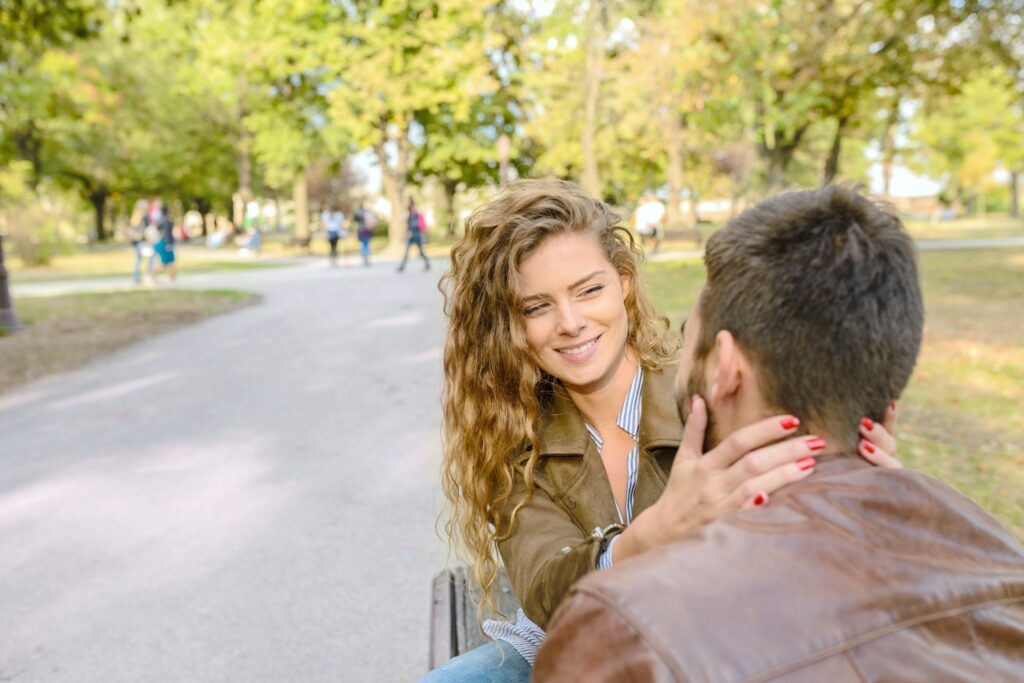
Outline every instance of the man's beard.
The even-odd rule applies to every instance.
[[[721,442],[718,432],[718,426],[708,401],[704,376],[705,361],[695,361],[694,366],[691,370],[687,383],[686,407],[690,407],[693,396],[699,394],[704,401],[707,417],[707,424],[704,434],[703,453],[707,453]]]

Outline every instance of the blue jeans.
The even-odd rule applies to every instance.
[[[133,244],[135,252],[135,259],[133,269],[133,280],[136,284],[141,282],[141,263],[144,257],[143,250],[145,243],[140,241]],[[155,251],[151,251],[148,257],[147,270],[147,274],[151,276],[153,269],[153,265],[156,255]]]
[[[531,665],[509,645],[502,641],[493,641],[452,659],[428,674],[418,683],[528,683],[530,679]]]

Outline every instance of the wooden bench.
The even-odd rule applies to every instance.
[[[699,249],[702,244],[703,236],[700,228],[687,228],[678,227],[670,229],[666,229],[661,236],[662,241],[683,240],[690,240],[695,242]]]
[[[432,582],[432,596],[429,659],[429,665],[431,670],[443,664],[452,658],[487,643],[489,639],[481,631],[477,618],[478,596],[470,590],[466,567],[459,566],[451,569],[446,569],[435,576]],[[509,619],[513,619],[519,606],[505,571],[500,569],[497,599],[499,612]]]
[[[311,245],[312,235],[308,234],[304,236],[292,235],[290,242],[291,247],[309,250]]]

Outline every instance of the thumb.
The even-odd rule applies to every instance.
[[[702,397],[695,394],[691,400],[691,409],[685,425],[682,439],[677,453],[677,457],[681,456],[690,459],[699,459],[703,453],[703,448],[707,419],[706,405]]]

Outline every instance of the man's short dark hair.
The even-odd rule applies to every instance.
[[[758,365],[758,377],[765,399],[775,408],[819,425],[851,451],[857,447],[857,426],[863,414],[880,421],[887,404],[900,396],[912,373],[922,340],[923,310],[913,243],[897,216],[845,186],[827,186],[818,190],[791,192],[770,198],[743,212],[710,238],[706,248],[707,284],[699,304],[702,323],[696,350],[697,361],[707,359],[719,331],[728,329]]]

